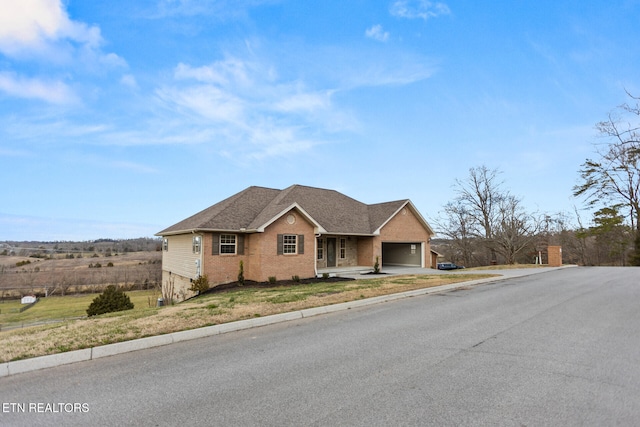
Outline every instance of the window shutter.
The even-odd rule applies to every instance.
[[[298,235],[298,254],[304,254],[304,235]]]
[[[277,237],[277,255],[282,255],[283,253],[283,234],[278,234]]]
[[[237,255],[244,255],[244,237],[246,237],[242,234],[238,234],[237,237],[236,247],[236,251]]]
[[[219,255],[219,234],[214,233],[213,235],[212,233],[212,255]]]

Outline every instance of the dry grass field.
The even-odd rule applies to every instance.
[[[127,289],[147,289],[160,286],[161,276],[161,251],[142,251],[140,252],[108,253],[92,253],[58,254],[45,258],[38,258],[22,256],[0,256],[0,300],[16,298],[30,294],[41,296],[54,295],[65,295],[84,292],[94,292],[99,291],[108,284],[116,284]]]

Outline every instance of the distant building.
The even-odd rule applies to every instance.
[[[31,304],[36,302],[37,301],[37,297],[34,295],[28,295],[22,297],[21,302],[23,304]]]

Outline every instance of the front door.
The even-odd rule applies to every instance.
[[[335,267],[336,265],[336,238],[327,238],[327,267]]]

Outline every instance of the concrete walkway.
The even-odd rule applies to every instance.
[[[446,285],[398,293],[343,303],[233,322],[190,330],[139,339],[79,350],[22,360],[9,362],[0,364],[0,377],[12,375],[120,354],[190,340],[299,319],[360,307],[392,301],[405,298],[453,290],[458,288],[547,272],[573,266],[547,267],[518,269],[467,271],[463,270],[445,271],[407,267],[387,267],[382,270],[383,274],[378,275],[354,273],[354,277],[361,279],[365,278],[386,277],[390,275],[423,274],[456,274],[460,273],[479,274],[500,274],[501,276]]]

